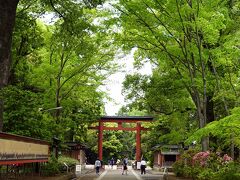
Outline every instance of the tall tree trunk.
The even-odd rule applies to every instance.
[[[60,77],[61,79],[60,74],[57,78],[57,82],[56,97],[56,108],[61,106],[60,101],[60,91],[61,85],[61,81]],[[56,123],[57,124],[59,124],[60,112],[60,111],[58,108],[55,113]]]
[[[17,3],[18,5],[19,0],[0,0],[0,90],[8,84],[8,81],[11,63],[11,51],[12,35],[15,22]],[[3,99],[0,99],[0,131],[4,130],[3,129]]]
[[[214,121],[215,120],[214,109],[213,95],[212,91],[211,94],[210,92],[208,96],[207,94],[207,98],[206,111],[207,120],[207,124]]]
[[[206,124],[206,113],[204,113],[204,107],[206,112],[206,106],[204,104],[203,100],[200,99],[200,96],[198,90],[195,88],[194,87],[192,93],[190,93],[194,103],[195,103],[195,105],[197,109],[197,114],[199,122],[199,128],[204,128]],[[209,148],[209,138],[208,136],[206,137],[202,137],[201,141],[202,147],[202,151],[207,151]],[[204,116],[205,114],[205,118]]]

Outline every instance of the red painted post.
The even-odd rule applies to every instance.
[[[118,122],[118,128],[122,128],[122,122]]]
[[[141,161],[141,124],[139,123],[137,123],[136,130],[137,130],[136,135],[136,159],[137,161]]]
[[[98,152],[99,160],[102,160],[102,156],[103,154],[102,149],[103,135],[103,123],[101,122],[99,122],[99,126],[98,139]]]

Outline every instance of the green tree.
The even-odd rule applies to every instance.
[[[215,119],[213,101],[215,82],[214,68],[218,73],[220,70],[228,70],[215,65],[218,60],[226,58],[226,54],[222,53],[215,54],[217,50],[230,53],[231,61],[237,59],[234,53],[239,53],[239,48],[231,52],[230,47],[224,46],[229,42],[226,38],[229,32],[236,37],[236,31],[228,31],[232,26],[231,10],[237,3],[232,2],[230,8],[227,1],[179,1],[167,0],[162,2],[149,0],[150,1],[123,1],[117,7],[121,14],[121,23],[123,27],[122,37],[126,49],[137,47],[139,52],[136,55],[139,61],[144,61],[144,58],[147,58],[159,68],[166,67],[171,70],[174,69],[178,77],[191,98],[196,108],[199,124],[199,128],[203,128],[208,123]],[[203,150],[208,149],[208,138],[203,136],[202,143]],[[228,103],[223,98],[221,104]],[[227,65],[221,64],[223,68]]]
[[[12,37],[15,20],[16,16],[16,12],[17,6],[28,8],[31,4],[32,2],[22,0],[22,1],[17,0],[11,1],[12,2],[8,1],[1,0],[0,2],[1,20],[0,28],[1,26],[0,42],[1,46],[0,47],[0,82],[0,90],[8,84],[8,80],[10,75],[11,59],[11,51]],[[72,0],[62,2],[57,4],[51,0],[49,1],[44,0],[40,1],[36,1],[32,4],[36,4],[40,6],[38,7],[44,7],[40,5],[50,5],[45,7],[51,7],[51,10],[50,8],[46,9],[41,9],[37,12],[42,13],[43,13],[47,11],[56,12],[59,16],[63,18],[64,16],[62,15],[68,14],[69,10],[72,11],[74,7],[78,8],[80,6],[85,6],[90,8],[94,8],[99,4],[101,4],[105,1],[91,0],[82,2],[78,2],[70,1]],[[2,131],[3,125],[3,99],[0,99],[0,131]],[[28,4],[28,6],[24,6],[24,4]],[[59,9],[55,8],[56,5]],[[70,23],[70,19],[68,19],[69,21]],[[21,2],[21,4],[18,3]],[[31,14],[34,15],[34,13]]]
[[[239,133],[240,124],[238,119],[240,111],[238,106],[232,110],[230,115],[223,118],[217,121],[212,122],[210,123],[205,127],[194,132],[190,137],[187,142],[189,143],[194,140],[200,141],[201,137],[206,136],[210,136],[208,135],[215,137],[220,141],[215,148],[217,149],[215,150],[221,151],[225,149],[229,149],[227,150],[230,151],[231,144],[234,143],[234,145],[238,148],[240,148],[240,144]]]
[[[96,10],[92,7],[81,4],[76,5],[73,1],[60,3],[61,5],[52,4],[46,1],[48,6],[42,7],[39,3],[33,4],[27,1],[21,1],[18,7],[16,19],[16,28],[14,32],[12,54],[13,60],[10,73],[9,83],[13,85],[13,88],[2,89],[2,97],[5,102],[4,122],[6,125],[3,130],[7,132],[50,140],[55,135],[63,141],[74,141],[83,142],[87,141],[87,133],[89,124],[95,121],[103,111],[103,97],[106,95],[98,89],[106,77],[114,71],[115,65],[112,61],[115,50],[111,42],[111,34],[105,24],[101,22],[94,22],[109,14],[102,10]],[[55,23],[51,25],[45,25],[39,20],[39,16],[46,11],[51,12],[56,11]],[[22,100],[16,108],[14,102],[19,102],[18,99]],[[30,99],[32,102],[28,103]],[[60,106],[64,108],[59,109]]]
[[[7,1],[1,0],[0,3],[0,15],[1,19],[0,24],[0,33],[1,31],[0,38],[0,45],[1,43],[0,50],[0,78],[0,90],[2,90],[8,83],[8,79],[10,70],[11,62],[11,50],[12,36],[15,20],[16,11],[17,5],[19,0],[11,1]],[[3,100],[1,97],[0,102],[0,131],[2,131],[3,125]]]
[[[59,128],[55,134],[59,134],[62,131],[61,124],[65,124],[67,120],[71,127],[69,131],[72,138],[77,134],[71,134],[77,131],[73,129],[76,124],[77,129],[84,126],[83,124],[92,119],[96,119],[101,112],[103,94],[97,90],[106,76],[112,72],[114,65],[112,61],[114,53],[114,46],[109,44],[109,36],[106,35],[106,31],[92,22],[97,14],[94,10],[83,9],[81,7],[74,15],[71,19],[76,18],[74,26],[70,31],[65,21],[59,20],[54,27],[49,29],[45,34],[49,34],[46,38],[47,45],[40,51],[42,55],[42,62],[36,65],[38,67],[33,69],[33,76],[31,77],[33,84],[43,89],[47,89],[46,98],[46,107],[59,107],[63,106],[66,110],[56,110],[54,117],[55,117],[56,124],[59,124]],[[68,114],[71,115],[72,120],[68,118]],[[44,80],[40,83],[39,78]]]
[[[8,86],[1,91],[0,97],[5,97],[4,106],[4,126],[3,131],[5,132],[32,137],[34,138],[43,139],[50,141],[53,136],[52,129],[54,128],[53,119],[39,111],[37,107],[43,103],[43,93],[38,93],[32,92],[28,90],[20,89],[14,86]]]

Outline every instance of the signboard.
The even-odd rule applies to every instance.
[[[77,176],[81,174],[81,165],[76,165],[76,168],[75,171],[76,169],[75,173]]]
[[[137,169],[140,170],[141,168],[141,162],[137,162]]]
[[[0,165],[3,164],[14,164],[21,163],[40,162],[44,162],[48,161],[49,153],[49,144],[44,141],[42,141],[30,138],[19,136],[12,135],[4,133],[0,133]]]

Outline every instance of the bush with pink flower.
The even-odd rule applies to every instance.
[[[221,153],[217,152],[212,152],[208,151],[204,152],[190,153],[191,155],[191,159],[189,156],[189,152],[187,151],[180,157],[182,158],[173,165],[173,170],[177,176],[192,177],[190,178],[201,180],[209,180],[207,179],[216,180],[226,180],[233,177],[236,179],[236,177],[240,179],[240,173],[239,164],[233,162],[232,158],[226,154],[225,153],[222,157]],[[234,170],[239,168],[239,171]]]
[[[205,167],[207,164],[207,160],[208,160],[210,156],[210,152],[208,151],[204,152],[200,152],[194,155],[192,159],[193,165],[198,164],[200,164],[201,167]]]
[[[228,163],[233,160],[231,157],[226,154],[225,153],[223,157],[222,160],[223,158],[223,163]]]

